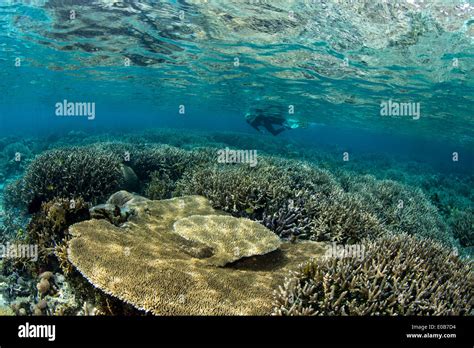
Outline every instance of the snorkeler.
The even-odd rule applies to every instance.
[[[260,127],[264,127],[270,133],[275,136],[279,134],[285,130],[291,129],[291,126],[287,125],[286,120],[283,116],[277,115],[271,115],[265,114],[264,110],[260,109],[256,109],[255,112],[249,113],[245,115],[246,122],[250,124],[253,128],[262,133]],[[280,126],[280,128],[274,128],[274,126]]]

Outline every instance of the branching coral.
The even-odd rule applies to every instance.
[[[277,212],[292,198],[303,188],[315,190],[325,190],[333,181],[329,173],[313,168],[306,170],[302,165],[301,170],[295,170],[295,164],[261,156],[257,167],[253,168],[247,165],[216,165],[212,167],[203,167],[191,172],[187,172],[177,184],[176,194],[198,194],[203,195],[209,199],[215,207],[239,216],[249,217],[253,219],[262,219],[264,212],[267,216]]]
[[[353,196],[358,198],[365,210],[370,212],[378,218],[388,230],[398,233],[403,232],[420,235],[440,241],[448,245],[455,245],[454,240],[449,232],[448,228],[437,209],[429,200],[420,189],[390,180],[376,180],[374,176],[368,175],[356,175],[350,172],[339,172],[339,180],[343,189]]]
[[[364,238],[374,238],[388,232],[377,217],[367,209],[359,198],[339,190],[335,190],[328,196],[319,194],[311,196],[306,205],[307,214],[312,218],[310,234],[310,239],[320,241],[331,241],[341,243],[356,243],[360,241]]]
[[[85,201],[95,202],[106,197],[119,188],[122,178],[119,159],[110,153],[93,146],[53,150],[43,153],[35,158],[26,171],[19,190],[23,200],[29,205],[30,213],[39,210],[42,202],[46,202],[55,197],[66,197],[71,198],[81,196]]]
[[[277,212],[271,213],[263,212],[261,223],[282,238],[287,238],[291,239],[298,238],[309,239],[313,226],[313,222],[310,216],[307,215],[307,210],[304,208],[306,197],[305,195],[298,195],[297,193],[295,199],[289,199],[281,205]]]
[[[170,198],[175,186],[174,183],[166,173],[160,173],[159,171],[151,172],[150,181],[146,186],[144,191],[144,195],[149,198],[154,200]]]
[[[213,206],[238,216],[245,216],[259,221],[283,238],[308,238],[319,241],[333,241],[353,243],[367,237],[374,237],[386,232],[381,222],[362,202],[359,198],[342,191],[335,180],[328,172],[314,167],[302,162],[280,160],[272,157],[262,157],[256,169],[245,166],[217,166],[210,168],[205,168],[185,174],[182,180],[178,181],[176,192],[201,194],[209,198]]]
[[[26,241],[32,244],[37,244],[39,248],[40,258],[39,263],[44,266],[51,262],[50,256],[54,254],[56,245],[60,245],[67,232],[67,227],[77,222],[90,219],[89,208],[82,198],[78,198],[74,200],[62,199],[55,199],[49,202],[42,204],[41,211],[35,214],[28,225],[26,236]]]
[[[177,180],[182,175],[185,170],[193,161],[193,157],[191,153],[171,146],[159,146],[155,145],[150,147],[142,147],[138,146],[132,149],[130,153],[130,160],[129,164],[135,171],[140,179],[144,180],[148,180],[153,172],[157,171],[161,174],[165,174],[172,180]]]
[[[448,221],[450,227],[452,231],[455,238],[459,240],[461,246],[466,247],[470,247],[474,246],[474,211],[471,207],[463,211],[461,211],[456,209],[452,211],[451,215]]]
[[[434,241],[405,234],[381,237],[375,241],[365,241],[364,246],[364,258],[339,258],[333,257],[310,261],[302,265],[298,271],[293,273],[275,293],[274,309],[273,313],[279,315],[472,315],[473,305],[473,287],[472,264],[459,258],[452,250]]]

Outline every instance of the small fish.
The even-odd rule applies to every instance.
[[[249,214],[252,214],[254,211],[255,210],[251,208],[247,208],[246,210],[245,208],[245,212]]]
[[[47,185],[47,190],[51,191],[54,190],[54,186],[53,185],[49,185],[48,187]]]

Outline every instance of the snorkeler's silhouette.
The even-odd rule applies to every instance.
[[[247,124],[248,123],[259,132],[263,132],[259,127],[263,127],[270,133],[275,136],[288,129],[292,128],[286,125],[286,120],[284,117],[277,114],[268,114],[265,110],[261,109],[255,109],[254,112],[248,113],[245,116]],[[277,129],[274,128],[275,125],[281,127]]]

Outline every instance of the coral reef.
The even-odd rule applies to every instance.
[[[246,217],[260,221],[284,239],[293,236],[320,241],[333,241],[354,243],[368,236],[376,237],[385,231],[380,220],[356,197],[342,191],[333,177],[327,171],[318,169],[303,162],[287,161],[271,157],[263,157],[256,168],[245,166],[223,166],[205,167],[185,173],[182,179],[178,181],[175,194],[199,194],[208,198],[214,207],[231,213],[236,216]]]
[[[212,250],[212,255],[205,259],[210,263],[217,266],[222,266],[240,259],[246,257],[265,254],[280,248],[280,240],[275,234],[260,224],[251,220],[242,218],[236,218],[229,216],[207,215],[194,215],[189,217],[180,219],[174,223],[173,228],[176,233],[187,240],[200,243],[208,247]]]
[[[364,176],[352,177],[346,185],[346,190],[358,197],[365,207],[381,220],[390,231],[398,233],[405,232],[411,234],[415,234],[441,241],[448,245],[454,245],[454,241],[446,225],[442,220],[440,215],[437,210],[426,197],[421,190],[401,184],[391,180],[377,180],[372,176],[366,175]]]
[[[106,197],[119,188],[123,180],[120,163],[117,157],[94,146],[51,150],[41,154],[34,159],[27,169],[20,183],[16,185],[16,191],[20,196],[22,201],[28,206],[29,212],[35,212],[40,209],[41,203],[46,202],[56,197],[72,198],[81,196],[85,200],[93,203]]]
[[[448,221],[449,225],[454,236],[459,242],[462,247],[474,247],[474,209],[470,208],[465,209],[467,210],[461,211],[455,208],[452,212]]]
[[[144,191],[144,195],[148,198],[155,200],[170,198],[175,187],[174,182],[170,178],[167,173],[160,173],[159,171],[151,172],[150,178],[150,182],[146,186]]]
[[[374,238],[389,232],[377,217],[368,209],[364,205],[362,200],[341,190],[336,190],[328,196],[320,195],[313,195],[307,203],[307,213],[313,220],[310,233],[310,239],[321,241],[331,241],[341,243],[356,243],[365,238]]]
[[[69,230],[73,238],[69,241],[68,257],[80,273],[99,289],[136,307],[158,315],[268,314],[271,309],[271,294],[275,286],[283,281],[284,274],[310,256],[319,256],[324,249],[319,243],[307,242],[293,244],[287,243],[282,244],[281,249],[261,256],[255,256],[237,261],[226,267],[217,267],[209,264],[205,259],[195,255],[191,250],[196,248],[196,243],[180,237],[173,229],[173,225],[177,220],[194,215],[220,214],[211,207],[209,200],[199,196],[187,196],[168,200],[156,201],[144,200],[124,203],[136,212],[122,227],[118,227],[104,220],[89,220],[71,226]],[[212,230],[216,235],[224,231]]]
[[[38,263],[38,267],[46,267],[51,265],[51,262],[55,262],[54,252],[54,248],[61,243],[66,236],[68,226],[77,222],[90,219],[89,207],[87,203],[81,198],[71,200],[62,198],[56,198],[47,203],[43,203],[40,211],[33,216],[27,227],[25,239],[28,243],[38,245],[40,256]]]
[[[142,315],[146,312],[156,314],[267,314],[271,309],[271,293],[282,281],[287,272],[312,256],[317,257],[324,251],[320,242],[363,243],[370,252],[370,261],[316,260],[302,268],[283,288],[288,300],[280,293],[278,314],[468,314],[470,308],[461,308],[458,301],[472,299],[454,291],[454,285],[469,295],[466,284],[461,282],[459,273],[472,282],[460,265],[466,262],[448,256],[446,249],[458,248],[462,259],[473,254],[473,229],[474,176],[468,173],[444,174],[424,164],[402,159],[360,154],[360,160],[341,163],[341,149],[308,148],[288,139],[230,133],[188,132],[160,129],[137,133],[57,134],[47,138],[18,139],[14,137],[0,138],[0,229],[0,243],[26,242],[39,245],[40,258],[37,264],[19,258],[3,260],[0,264],[0,291],[16,315],[96,315],[127,314]],[[233,235],[219,221],[226,220],[267,228],[282,239],[281,247],[260,253],[265,237],[258,239],[249,234],[235,255],[235,245],[223,248]],[[258,149],[258,165],[217,163],[216,150],[227,147]],[[193,233],[181,233],[172,226],[188,226]],[[412,267],[416,252],[422,261],[417,271]],[[91,260],[101,265],[104,273],[98,274]],[[200,195],[204,197],[168,199],[187,195]],[[64,301],[55,302],[61,291],[64,288]],[[53,272],[49,278],[39,277],[46,270]],[[441,256],[428,260],[437,249]],[[377,261],[385,267],[376,273]],[[188,212],[182,212],[183,206],[193,206]],[[445,257],[446,267],[441,266],[441,257]],[[365,293],[360,283],[369,284]],[[22,160],[14,161],[18,152]],[[441,286],[447,289],[443,296]]]
[[[434,241],[405,234],[386,236],[374,241],[364,242],[364,258],[344,257],[329,257],[325,259],[312,260],[302,265],[298,271],[293,273],[275,293],[274,309],[273,313],[279,315],[472,315],[473,305],[473,287],[472,264],[459,258],[452,250]]]

